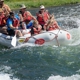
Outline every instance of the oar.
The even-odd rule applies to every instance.
[[[12,39],[11,44],[14,48],[16,45],[16,40],[17,42],[16,36],[16,34]]]

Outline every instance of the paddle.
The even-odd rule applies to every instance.
[[[14,48],[16,45],[16,34],[12,39],[11,44]]]

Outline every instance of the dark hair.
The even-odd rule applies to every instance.
[[[11,12],[8,14],[13,15],[14,15],[14,12]]]

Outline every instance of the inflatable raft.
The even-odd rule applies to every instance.
[[[8,47],[13,47],[13,46],[15,47],[16,46],[20,46],[18,45],[29,43],[33,45],[38,46],[52,45],[60,46],[61,45],[67,45],[71,42],[72,38],[70,33],[68,31],[60,30],[55,30],[51,31],[44,31],[41,33],[37,35],[32,36],[29,34],[27,34],[22,37],[16,38],[16,45],[14,46],[14,44],[13,42],[13,45],[11,44],[13,37],[14,36],[11,36],[0,33],[0,44],[1,44]]]

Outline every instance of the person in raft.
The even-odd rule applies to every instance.
[[[44,27],[43,27],[46,22],[48,21],[49,17],[50,16],[48,12],[45,8],[43,4],[42,6],[41,4],[40,9],[36,15],[37,17],[37,19],[39,23],[42,27],[42,30],[44,30]]]
[[[10,12],[10,14],[7,20],[7,24],[6,22],[7,26],[7,31],[9,35],[14,36],[15,34],[19,37],[23,36],[22,35],[21,31],[19,29],[18,31],[19,25],[19,21],[16,17],[15,19],[15,15],[14,12]]]
[[[25,5],[23,4],[22,4],[19,11],[20,23],[22,27],[22,28],[26,29],[24,28],[30,29],[31,28],[33,24],[33,20],[37,20],[36,19],[30,12],[25,9],[27,9]]]
[[[36,35],[40,33],[41,33],[42,29],[42,26],[38,23],[39,22],[35,20],[33,23],[33,25],[31,29],[31,35]]]
[[[7,20],[6,16],[3,11],[1,7],[0,9],[0,32],[5,34],[9,34],[7,33],[6,20]]]
[[[5,5],[4,0],[0,0],[0,8],[2,8],[3,12],[7,15],[5,16],[9,16],[9,14],[11,11],[10,7],[6,4]]]
[[[44,29],[47,31],[49,31],[57,29],[61,29],[58,24],[54,17],[53,13],[50,17],[50,18],[44,26]]]

